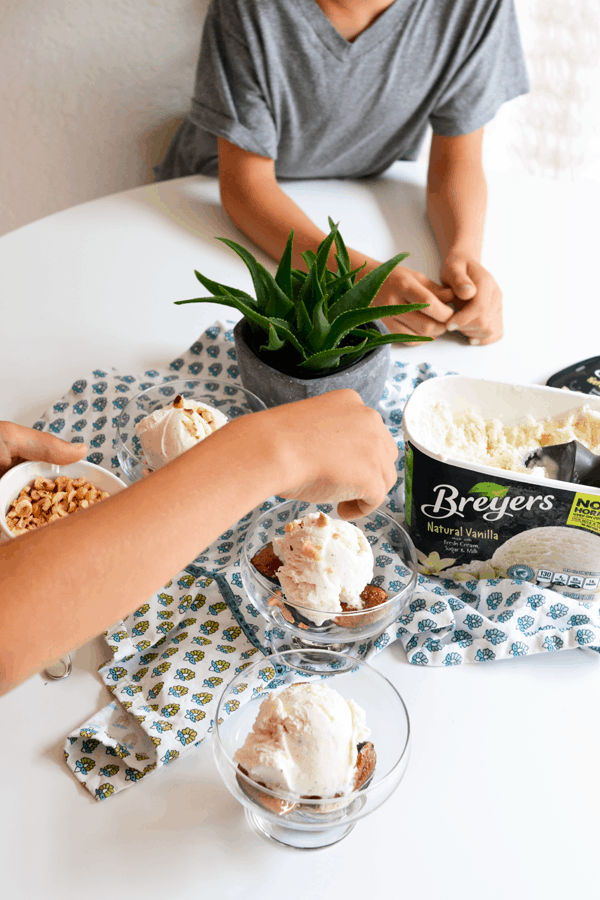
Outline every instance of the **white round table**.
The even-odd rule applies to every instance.
[[[108,654],[99,638],[75,653],[73,674],[65,682],[49,683],[38,675],[2,699],[0,758],[2,775],[0,845],[2,897],[11,900],[105,900],[114,896],[201,897],[253,900],[281,893],[287,900],[358,897],[480,898],[562,898],[567,893],[592,895],[597,888],[597,829],[594,815],[600,801],[596,754],[600,741],[600,662],[594,653],[572,651],[438,670],[408,665],[399,642],[388,647],[373,662],[400,690],[410,711],[413,734],[412,757],[405,779],[391,800],[336,847],[303,856],[264,843],[248,831],[242,809],[218,779],[209,741],[171,766],[108,801],[96,804],[61,762],[65,736],[110,700],[94,669]],[[173,307],[173,301],[199,295],[193,269],[247,289],[251,283],[243,263],[214,234],[245,242],[221,210],[216,181],[194,177],[130,190],[53,215],[0,238],[2,317],[0,324],[0,417],[29,425],[79,377],[100,366],[134,373],[169,363],[216,318],[232,318],[231,311],[209,306]],[[506,337],[490,347],[471,347],[459,336],[444,337],[429,345],[393,349],[394,355],[431,363],[435,370],[536,384],[570,363],[599,354],[596,208],[600,205],[600,185],[575,186],[505,175],[492,175],[484,259],[505,293]],[[409,249],[409,264],[436,279],[439,261],[424,210],[424,170],[416,164],[397,164],[384,177],[362,181],[288,183],[284,187],[325,230],[328,214],[338,222],[347,243],[383,260]]]

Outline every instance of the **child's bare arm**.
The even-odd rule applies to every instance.
[[[340,517],[356,517],[377,507],[395,482],[397,448],[379,413],[365,406],[355,391],[343,390],[236,419],[146,479],[92,507],[0,545],[0,694],[129,614],[223,532],[270,495],[281,494],[311,501],[337,502]],[[22,433],[19,440],[26,443],[29,436]]]
[[[219,175],[223,207],[236,226],[275,260],[283,253],[291,228],[295,231],[293,265],[303,268],[302,251],[315,250],[325,235],[278,185],[273,160],[245,151],[220,137],[219,142]],[[445,304],[453,298],[453,292],[447,288],[443,289],[425,276],[404,266],[398,266],[389,277],[376,297],[377,306],[392,303],[428,303],[429,309],[383,320],[391,331],[435,337],[445,331],[445,323],[452,314],[452,309]],[[354,268],[367,263],[362,275],[377,267],[380,262],[349,247],[350,262]]]
[[[433,136],[430,154],[428,186],[428,214],[438,242],[442,258],[441,281],[452,289],[454,296],[452,302],[457,311],[447,323],[447,330],[457,330],[469,337],[472,344],[488,344],[502,338],[502,316],[501,291],[491,275],[480,263],[487,197],[487,188],[482,165],[483,128],[471,134],[455,137]]]

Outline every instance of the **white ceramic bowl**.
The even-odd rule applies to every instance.
[[[15,536],[9,529],[6,519],[6,514],[12,502],[19,494],[22,489],[28,485],[38,476],[53,479],[60,475],[67,476],[73,478],[84,477],[96,487],[113,495],[127,487],[119,478],[100,466],[84,460],[67,465],[55,465],[43,462],[24,462],[8,470],[0,480],[0,527],[4,535],[10,538]]]

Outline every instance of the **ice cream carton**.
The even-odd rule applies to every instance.
[[[456,412],[474,411],[485,420],[498,419],[504,425],[523,425],[530,414],[536,420],[561,419],[586,405],[600,414],[600,400],[581,393],[534,385],[519,385],[455,376],[440,376],[421,383],[408,401],[403,416],[406,468],[406,521],[416,547],[422,572],[465,582],[473,579],[506,577],[525,580],[582,601],[600,601],[600,488],[543,477],[539,470],[529,474],[461,460],[445,452],[434,440],[436,403],[444,401]]]

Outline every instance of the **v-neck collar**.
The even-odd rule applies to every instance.
[[[338,59],[342,61],[350,57],[357,57],[370,50],[393,33],[406,12],[407,4],[406,0],[396,0],[378,16],[378,18],[351,42],[342,36],[322,10],[315,0],[295,0],[309,24],[325,47]]]

